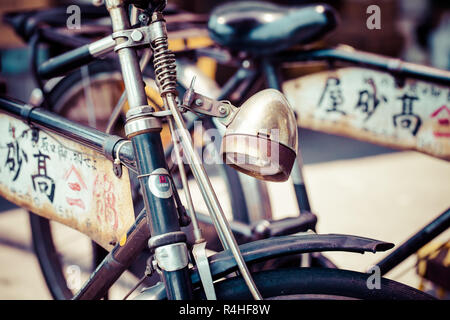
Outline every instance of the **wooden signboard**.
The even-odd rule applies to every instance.
[[[387,146],[404,149],[414,149],[442,159],[450,160],[450,91],[448,87],[411,79],[407,79],[403,85],[399,85],[392,76],[386,73],[359,68],[344,68],[338,70],[322,72],[287,81],[283,85],[283,90],[288,100],[297,113],[299,125],[303,127],[334,134],[338,134]]]
[[[57,221],[82,232],[107,249],[111,249],[114,243],[118,242],[134,221],[134,215],[128,171],[124,170],[122,177],[118,179],[113,172],[113,164],[102,155],[94,151],[56,134],[30,127],[20,120],[0,113],[0,194],[10,201],[33,212],[49,219]]]

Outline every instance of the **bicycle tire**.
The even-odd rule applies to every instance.
[[[62,270],[61,262],[56,249],[51,235],[50,224],[48,220],[31,212],[29,212],[30,225],[31,229],[33,249],[38,259],[38,262],[48,288],[52,297],[57,300],[63,300],[70,299],[73,295],[70,289],[68,288],[66,279]]]
[[[68,299],[72,297],[73,293],[67,286],[61,261],[54,242],[52,236],[51,226],[49,220],[43,217],[30,213],[30,221],[34,250],[38,259],[40,267],[48,287],[53,298],[58,299]],[[226,187],[230,194],[232,208],[238,208],[235,212],[240,213],[234,219],[242,221],[242,212],[247,212],[245,200],[243,196],[242,187],[237,172],[223,164]],[[63,100],[65,95],[78,83],[82,82],[82,76],[81,71],[77,70],[62,78],[47,94],[51,106],[57,106],[59,101]],[[93,75],[103,73],[107,74],[111,72],[111,62],[99,61],[88,65],[89,73]],[[106,254],[106,252],[93,244],[93,251],[94,257],[93,259],[92,272],[99,260],[98,257]],[[135,212],[139,212],[143,204],[140,203],[135,206]],[[64,113],[64,110],[54,110],[59,113]],[[146,268],[144,264],[142,271]]]
[[[339,269],[317,268],[287,268],[257,272],[252,275],[257,287],[264,299],[277,299],[281,300],[296,299],[349,299],[372,300],[434,300],[434,298],[424,292],[392,280],[384,278],[380,278],[380,283],[379,288],[369,289],[367,282],[371,274]],[[248,288],[241,277],[235,277],[222,280],[215,283],[215,289],[218,300],[251,300],[252,298]],[[204,299],[204,292],[200,289],[196,289],[196,297],[199,299]]]

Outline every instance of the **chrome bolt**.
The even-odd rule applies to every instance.
[[[135,29],[131,34],[131,36],[130,34],[132,40],[136,42],[141,42],[139,41],[143,40],[143,35],[140,31]]]
[[[199,98],[195,100],[195,105],[198,106],[202,106],[203,104],[203,100]]]
[[[228,113],[228,108],[222,105],[220,106],[219,106],[218,110],[220,114],[224,115]]]
[[[148,24],[150,20],[150,19],[149,15],[145,14],[146,13],[141,13],[138,18],[141,23],[145,25],[149,25]]]

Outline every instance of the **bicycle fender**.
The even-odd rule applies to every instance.
[[[297,235],[283,236],[249,242],[239,246],[242,253],[243,257],[247,264],[252,264],[263,261],[284,256],[306,253],[329,251],[337,251],[361,253],[370,252],[374,253],[388,250],[394,247],[394,244],[373,239],[350,235],[332,234],[301,234]],[[213,279],[217,279],[227,274],[237,270],[236,262],[231,252],[229,250],[220,252],[209,257],[210,268]],[[142,294],[148,290],[160,293],[154,297],[160,299],[164,299],[159,286],[165,286],[161,283],[145,290]],[[200,280],[197,269],[193,267],[191,277],[193,285],[199,284]]]
[[[284,256],[304,253],[330,251],[339,251],[361,253],[370,252],[374,253],[388,250],[394,247],[394,244],[368,238],[349,235],[331,234],[302,234],[300,235],[295,235],[276,237],[255,241],[241,245],[240,249],[247,264],[250,264]],[[218,278],[226,274],[237,270],[237,265],[231,253],[227,250],[216,254],[209,257],[211,272],[214,278]],[[194,284],[198,282],[199,278],[197,270],[193,268],[192,281]]]

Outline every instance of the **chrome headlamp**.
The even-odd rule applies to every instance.
[[[284,181],[288,179],[296,157],[298,143],[296,119],[292,110],[283,94],[277,90],[267,89],[257,93],[248,99],[237,111],[228,125],[222,141],[221,154],[225,163],[238,170],[251,176],[268,181]]]

